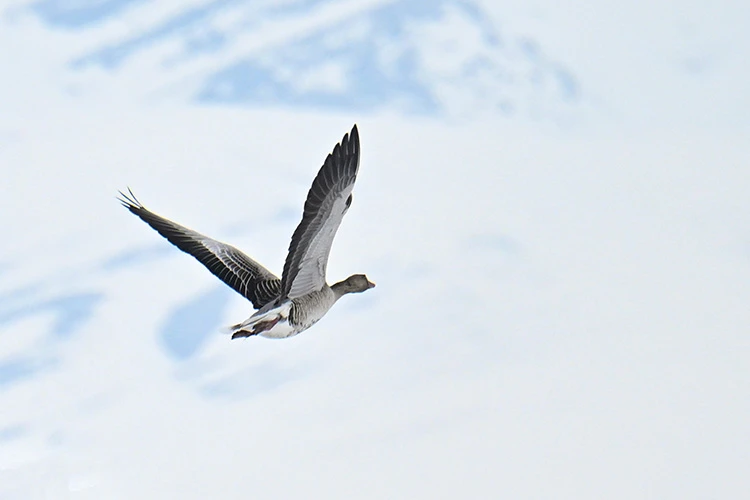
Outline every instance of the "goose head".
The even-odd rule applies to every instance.
[[[376,286],[375,284],[369,281],[365,275],[361,274],[355,274],[346,279],[335,284],[331,287],[338,297],[342,296],[349,293],[360,293]]]

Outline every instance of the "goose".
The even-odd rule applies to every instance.
[[[236,248],[208,237],[151,212],[138,200],[129,187],[127,195],[120,190],[118,201],[179,249],[191,255],[227,285],[250,301],[257,311],[244,321],[229,328],[232,339],[258,335],[269,338],[286,338],[299,334],[318,322],[343,295],[363,292],[376,286],[363,274],[355,274],[330,286],[326,282],[326,268],[333,240],[342,220],[352,203],[352,192],[359,167],[360,147],[358,130],[356,124],[328,156],[317,174],[307,195],[302,219],[293,234],[284,265],[281,279]]]

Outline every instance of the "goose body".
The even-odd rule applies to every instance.
[[[270,338],[284,338],[292,336],[309,328],[322,318],[333,305],[336,300],[331,288],[327,286],[319,291],[310,293],[301,297],[284,301],[277,305],[273,302],[258,311],[245,321],[230,328],[234,337],[253,335],[256,330],[260,335]]]
[[[293,234],[281,279],[234,247],[212,239],[160,216],[146,209],[129,190],[127,194],[120,192],[122,204],[181,250],[193,256],[222,281],[249,300],[258,310],[246,320],[230,328],[233,338],[259,335],[270,338],[285,338],[293,336],[309,328],[322,318],[340,297],[349,293],[359,293],[375,286],[362,274],[356,274],[331,286],[326,282],[326,268],[331,246],[337,230],[352,201],[352,191],[358,170],[360,153],[358,132],[356,124],[327,157],[311,186],[304,207],[303,217]]]

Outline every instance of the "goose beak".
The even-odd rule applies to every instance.
[[[368,280],[367,282],[368,284],[368,289],[374,288],[376,285]]]

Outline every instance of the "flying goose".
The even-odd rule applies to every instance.
[[[329,286],[326,281],[326,268],[332,243],[337,230],[352,201],[352,192],[359,166],[360,147],[357,125],[349,132],[328,156],[313,182],[304,205],[303,217],[292,236],[281,279],[234,247],[210,238],[151,212],[140,203],[129,188],[127,194],[120,192],[119,202],[178,248],[194,257],[212,273],[237,292],[249,300],[257,311],[245,321],[231,327],[232,338],[259,335],[270,338],[287,338],[306,330],[320,320],[339,298],[348,293],[359,293],[376,286],[362,274],[355,274],[344,280]]]

